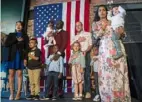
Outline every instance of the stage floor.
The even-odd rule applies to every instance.
[[[73,94],[71,93],[66,93],[64,96],[64,98],[56,100],[55,102],[73,102],[73,99],[72,101]],[[15,102],[13,101],[9,101],[8,96],[9,98],[9,93],[5,92],[3,93],[2,94],[1,102]],[[14,101],[17,102],[33,102],[33,100],[30,101],[25,99],[25,97],[23,93],[21,99],[22,100]],[[81,101],[75,101],[78,102],[93,102],[92,99],[84,99]],[[49,101],[45,100],[47,101],[39,100],[35,102],[50,102],[53,100],[47,100]],[[141,102],[137,100],[133,98],[132,98],[132,102]]]

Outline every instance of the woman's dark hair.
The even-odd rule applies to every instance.
[[[99,13],[99,9],[100,7],[104,7],[106,11],[108,11],[106,6],[105,5],[102,5],[98,6],[96,11],[95,12],[95,16],[94,20],[95,22],[100,20],[99,14],[97,13]]]

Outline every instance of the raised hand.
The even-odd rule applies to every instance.
[[[83,42],[87,39],[84,37],[79,37],[78,41],[81,42]]]

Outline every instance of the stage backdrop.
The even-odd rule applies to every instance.
[[[42,52],[42,62],[44,62],[46,57],[45,52],[43,47],[44,43],[44,38],[43,40],[42,35],[46,30],[46,28],[48,23],[52,18],[55,22],[55,23],[59,20],[63,20],[64,22],[64,30],[68,31],[69,38],[69,42],[67,47],[66,50],[66,56],[64,60],[66,64],[67,63],[69,59],[71,51],[70,50],[70,44],[76,33],[75,28],[75,22],[80,21],[83,23],[85,32],[86,31],[89,31],[89,9],[90,7],[89,0],[82,0],[78,1],[66,2],[61,3],[45,5],[37,6],[34,9],[34,33],[36,38],[37,36],[38,44],[38,48],[40,48]],[[70,81],[66,81],[65,84],[65,92],[69,92],[74,91],[72,88],[72,82]],[[65,70],[64,75],[68,76],[69,74],[68,68],[65,68]]]
[[[24,13],[25,5],[24,5],[26,0],[13,0],[15,1],[11,0],[1,0],[1,5],[2,3],[1,8],[1,31],[6,34],[9,34],[10,32],[14,32],[15,28],[15,22],[19,20],[23,21],[24,17]]]

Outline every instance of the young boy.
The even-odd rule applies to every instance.
[[[40,59],[41,53],[39,49],[37,47],[37,40],[35,39],[31,39],[29,43],[29,47],[30,49],[28,53],[27,59],[28,60],[23,63],[27,66],[28,70],[29,81],[30,83],[31,95],[25,99],[30,100],[32,99],[37,100],[39,99],[40,87],[40,77],[41,67],[40,69],[41,64]]]
[[[58,50],[58,46],[54,45],[53,48],[53,54],[48,57],[50,58],[47,58],[46,63],[48,66],[48,74],[47,78],[45,91],[45,95],[43,100],[49,100],[49,96],[48,96],[51,83],[53,81],[54,86],[53,91],[53,95],[52,100],[56,100],[57,96],[58,84],[58,79],[61,78],[63,71],[63,59],[60,55],[60,57],[56,57]]]

